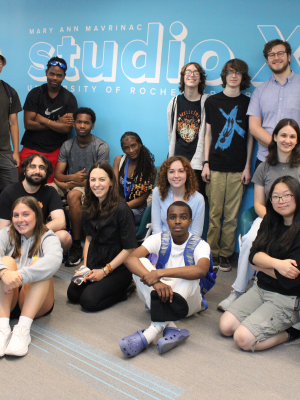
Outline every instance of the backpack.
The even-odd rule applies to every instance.
[[[163,269],[168,261],[171,253],[172,244],[170,231],[166,231],[161,233],[161,245],[156,266],[157,269]],[[213,270],[213,264],[212,255],[210,252],[210,263],[209,270],[205,278],[200,278],[200,290],[202,297],[203,304],[206,310],[208,306],[207,302],[204,296],[216,283],[216,274]],[[187,242],[186,246],[184,250],[184,256],[185,266],[194,265],[195,263],[194,256],[194,252],[196,247],[203,239],[195,235],[191,235]]]

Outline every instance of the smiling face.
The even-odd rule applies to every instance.
[[[75,121],[74,120],[74,125],[77,135],[81,137],[85,137],[89,135],[94,128],[94,124],[92,122],[91,116],[88,114],[78,114]]]
[[[226,75],[226,86],[229,87],[233,88],[240,87],[241,82],[243,77],[242,73],[240,73],[231,68],[228,68]]]
[[[277,54],[273,57],[268,56],[267,63],[273,73],[278,74],[280,74],[286,71],[289,67],[289,63],[291,60],[291,55],[286,53],[286,49],[284,45],[280,44],[273,47],[268,54],[276,53],[274,54]],[[278,56],[277,53],[280,52],[285,52],[281,55],[283,56]]]
[[[297,143],[297,134],[295,130],[290,125],[286,125],[286,126],[279,130],[278,134],[274,136],[274,140],[277,144],[277,149],[278,153],[285,154],[283,155],[289,156],[295,147]]]
[[[123,140],[122,138],[122,144],[121,144],[123,152],[125,153],[128,158],[132,160],[136,160],[138,159],[140,155],[140,151],[142,146],[142,144],[137,142],[136,139],[130,136],[126,136]]]
[[[175,244],[179,244],[184,243],[187,239],[189,234],[188,229],[192,222],[192,220],[190,217],[188,208],[184,206],[178,206],[172,205],[169,209],[167,217],[167,223],[169,227],[173,240]]]
[[[47,84],[49,89],[55,90],[56,89],[58,90],[60,87],[65,77],[65,71],[61,68],[58,66],[51,66],[50,68],[46,70]]]
[[[43,161],[39,156],[33,158],[32,162],[27,166],[25,173],[25,178],[30,185],[37,186],[42,185],[46,180],[47,168]]]
[[[181,162],[182,161],[176,160],[178,161],[175,161],[171,164],[167,174],[168,181],[171,187],[171,189],[174,188],[181,188],[185,186],[187,175],[185,170]]]
[[[292,192],[286,184],[281,182],[276,184],[271,197],[272,205],[275,211],[283,217],[285,225],[291,225],[293,220],[294,215],[296,210],[296,202]]]
[[[103,169],[99,168],[95,168],[90,172],[90,176],[89,181],[90,187],[94,195],[98,198],[100,203],[105,200],[106,197],[110,187],[112,186],[112,183],[108,175]]]
[[[200,75],[198,69],[192,64],[188,66],[185,71],[184,80],[185,88],[188,87],[192,88],[197,87],[197,89],[200,82]],[[194,75],[195,72],[197,76]],[[191,74],[188,73],[190,72]]]
[[[34,229],[36,225],[36,216],[33,210],[26,205],[22,203],[20,203],[14,208],[12,218],[12,223],[14,227],[20,234],[24,235],[27,239],[33,235]]]

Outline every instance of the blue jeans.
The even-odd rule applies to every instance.
[[[134,209],[132,209],[132,211],[134,215],[135,225],[140,225],[143,215],[147,206],[145,205],[144,205]]]

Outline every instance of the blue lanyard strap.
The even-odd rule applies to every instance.
[[[129,162],[129,158],[127,158],[125,170],[124,179],[124,194],[125,200],[128,200],[130,193],[134,184],[134,182],[127,188],[127,180],[128,170]]]

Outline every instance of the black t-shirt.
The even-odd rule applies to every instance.
[[[266,274],[262,272],[258,272],[258,286],[263,289],[269,291],[279,293],[283,295],[296,296],[300,296],[300,275],[295,279],[290,279],[283,276],[275,269],[275,274],[278,279],[275,279]],[[268,253],[271,257],[279,259],[291,259],[297,262],[298,269],[300,269],[300,231],[296,234],[292,242],[290,249],[284,256],[285,257],[280,256],[278,251],[281,240],[282,235],[291,227],[282,225],[279,239],[272,245]],[[250,252],[249,259],[250,263],[253,263],[253,259],[255,255],[255,252],[252,247]],[[260,228],[258,232],[256,240],[258,239],[261,234],[262,230],[262,224],[265,223],[263,219]]]
[[[180,155],[185,157],[191,161],[196,151],[197,146],[198,142],[198,134],[201,122],[201,100],[194,101],[190,101],[185,98],[184,94],[177,96],[177,120],[175,152],[175,155]]]
[[[236,97],[228,97],[222,92],[209,97],[205,102],[206,122],[211,125],[212,140],[209,155],[209,166],[211,170],[222,172],[242,172],[245,168],[247,156],[248,115],[246,115],[250,98],[242,94]]]
[[[19,198],[25,196],[31,196],[35,198],[38,202],[41,208],[44,220],[44,223],[51,212],[62,208],[62,203],[60,198],[57,192],[53,187],[47,186],[41,186],[36,193],[27,193],[24,188],[22,182],[17,182],[6,187],[2,192],[0,196],[0,219],[11,220],[11,209],[14,202]]]
[[[106,264],[111,262],[123,249],[129,249],[138,247],[137,246],[135,226],[133,214],[131,210],[124,200],[120,199],[116,210],[106,218],[101,218],[99,214],[94,220],[86,220],[85,227],[85,234],[92,237],[88,252],[87,261],[87,266],[91,269],[98,269],[104,267]],[[126,268],[123,264],[117,268]]]
[[[39,87],[32,89],[28,94],[24,106],[24,111],[29,111],[37,113],[53,121],[57,121],[62,116],[67,113],[73,113],[77,108],[77,102],[75,96],[64,88],[62,86],[56,97],[53,100],[48,93],[47,84],[44,84]],[[47,130],[39,131],[26,130],[22,139],[21,144],[29,149],[44,152],[52,152],[61,146],[67,139],[67,135],[65,134],[58,133],[50,129]]]

